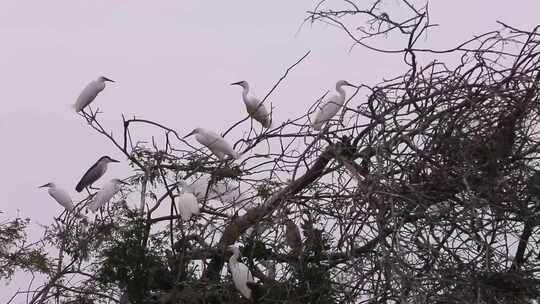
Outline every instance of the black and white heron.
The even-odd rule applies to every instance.
[[[106,77],[101,76],[95,80],[90,82],[83,90],[80,94],[73,106],[77,113],[82,110],[92,102],[100,92],[104,90],[106,82],[114,82],[114,81]]]
[[[347,86],[356,87],[345,80],[339,80],[336,84],[337,95],[332,94],[332,95],[326,97],[324,103],[317,114],[312,124],[313,128],[316,130],[320,130],[324,124],[334,117],[337,114],[344,103],[346,98],[346,93],[342,86]]]
[[[75,188],[77,192],[81,192],[85,188],[90,186],[96,181],[103,176],[107,169],[109,163],[114,162],[120,162],[108,156],[102,156],[97,162],[88,169],[79,182]]]
[[[229,156],[237,160],[240,156],[224,138],[218,134],[212,131],[206,129],[200,128],[196,128],[191,132],[187,135],[183,137],[186,138],[192,135],[196,135],[196,140],[200,143],[205,146],[214,154],[221,160],[225,160],[225,156]]]
[[[255,283],[254,279],[248,267],[244,264],[238,261],[238,259],[240,256],[240,249],[236,246],[232,245],[227,248],[234,253],[230,256],[228,266],[231,273],[234,284],[237,290],[247,299],[251,299],[251,290],[247,284],[248,282]]]
[[[102,186],[93,199],[93,201],[88,205],[88,209],[94,213],[100,208],[112,199],[113,196],[121,189],[121,185],[126,183],[119,179],[114,178]]]
[[[48,188],[48,192],[50,196],[54,198],[59,204],[69,211],[72,211],[75,207],[71,198],[67,191],[59,187],[54,183],[51,182],[46,184],[39,187],[40,188],[44,188],[44,187]]]
[[[246,107],[248,113],[251,118],[257,121],[265,128],[271,127],[271,116],[260,99],[256,98],[258,97],[248,95],[250,87],[247,81],[241,81],[230,84],[233,85],[237,85],[243,87],[242,97]]]

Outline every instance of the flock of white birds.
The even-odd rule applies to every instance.
[[[202,182],[195,182],[190,186],[184,181],[178,182],[183,191],[177,196],[176,202],[182,221],[189,221],[191,217],[200,213],[198,201],[208,194],[207,188],[210,181],[202,179]],[[203,128],[196,128],[188,134],[184,138],[194,135],[196,140],[207,148],[221,161],[227,160],[228,158],[239,159],[241,155],[219,134]],[[339,80],[335,87],[337,95],[328,95],[320,107],[311,125],[315,130],[319,130],[336,115],[345,103],[346,97],[344,86],[356,87],[345,80]],[[247,283],[254,282],[253,276],[246,265],[238,261],[240,254],[239,248],[235,245],[227,247],[233,253],[228,264],[235,286],[242,296],[248,299],[251,298],[251,291]],[[240,81],[230,84],[243,87],[242,98],[245,104],[248,115],[254,120],[261,124],[263,128],[272,128],[272,116],[260,99],[249,94],[250,88],[247,81]],[[107,156],[103,156],[92,166],[87,170],[75,188],[78,193],[87,188],[89,195],[93,184],[105,174],[109,163],[119,162]],[[87,208],[94,213],[111,200],[125,182],[117,178],[113,178],[102,186],[93,196]],[[76,112],[82,111],[93,102],[99,93],[105,89],[107,82],[115,82],[107,77],[100,77],[87,85],[80,94],[73,106]],[[39,187],[47,187],[50,195],[69,212],[73,212],[75,206],[68,192],[51,182]],[[290,228],[292,222],[287,225],[287,241],[292,243],[292,238],[298,239],[300,236],[298,231]],[[211,195],[218,196],[223,195],[224,191],[213,189]]]

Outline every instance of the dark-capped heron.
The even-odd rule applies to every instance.
[[[77,192],[81,192],[85,188],[90,186],[96,181],[103,176],[107,169],[109,163],[114,162],[120,162],[108,156],[103,156],[93,165],[88,169],[79,182],[75,188]]]

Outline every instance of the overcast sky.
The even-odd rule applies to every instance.
[[[71,108],[81,89],[90,81],[102,74],[117,81],[98,96],[95,103],[105,112],[101,117],[104,125],[118,133],[122,114],[159,121],[183,134],[200,125],[220,132],[246,115],[240,88],[228,86],[232,82],[248,79],[255,94],[262,97],[289,65],[310,49],[311,54],[305,62],[294,70],[271,100],[275,108],[274,116],[276,123],[304,113],[309,105],[341,78],[356,83],[374,84],[397,75],[404,68],[399,57],[377,54],[358,47],[349,52],[350,43],[341,32],[327,25],[306,25],[297,32],[308,10],[313,8],[315,0],[252,1],[202,1],[50,0],[44,1],[0,0],[0,35],[2,42],[0,49],[0,127],[2,170],[0,177],[3,199],[0,203],[0,220],[17,215],[31,217],[35,223],[50,224],[61,209],[39,185],[53,181],[70,191],[76,201],[83,197],[72,190],[84,171],[103,154],[125,161],[111,166],[103,181],[115,177],[126,178],[130,172],[124,158],[105,139],[93,132]],[[528,30],[539,21],[540,2],[536,0],[504,0],[448,1],[438,0],[430,3],[432,21],[442,25],[428,36],[428,45],[443,47],[491,29],[497,29],[496,19]],[[0,285],[0,304],[24,282],[16,280],[10,286]],[[30,237],[37,238],[42,231],[34,225]]]

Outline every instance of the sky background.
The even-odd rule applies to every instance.
[[[0,177],[3,199],[0,203],[0,221],[18,215],[32,218],[33,224],[29,233],[30,239],[37,239],[42,234],[38,224],[49,225],[62,210],[44,190],[36,187],[49,182],[55,182],[70,192],[76,201],[84,197],[73,190],[83,173],[103,154],[124,161],[119,164],[112,164],[102,181],[115,177],[124,178],[131,174],[125,158],[104,138],[89,128],[71,107],[83,87],[101,74],[117,81],[100,94],[94,103],[104,112],[100,117],[103,125],[117,134],[121,131],[121,114],[153,120],[164,124],[184,135],[199,126],[221,132],[246,115],[239,87],[230,87],[230,82],[249,80],[253,94],[263,97],[289,66],[310,49],[311,55],[292,72],[270,100],[274,106],[274,123],[304,114],[310,105],[340,79],[373,85],[385,78],[392,78],[405,70],[400,56],[377,54],[359,47],[350,50],[351,42],[336,28],[322,24],[300,26],[307,13],[316,4],[313,0],[243,1],[200,1],[50,0],[46,1],[0,0],[0,127],[2,170]],[[460,41],[488,30],[499,28],[495,21],[500,20],[517,27],[531,29],[539,20],[540,2],[536,0],[458,0],[446,1],[430,1],[431,19],[442,26],[430,32],[426,44],[438,48],[450,47]],[[9,285],[0,281],[0,303],[4,303],[19,287],[25,286],[25,279],[17,278]],[[154,130],[139,130],[140,138],[149,138]],[[364,100],[366,96],[359,96],[356,102]],[[328,1],[340,5],[342,1]]]

